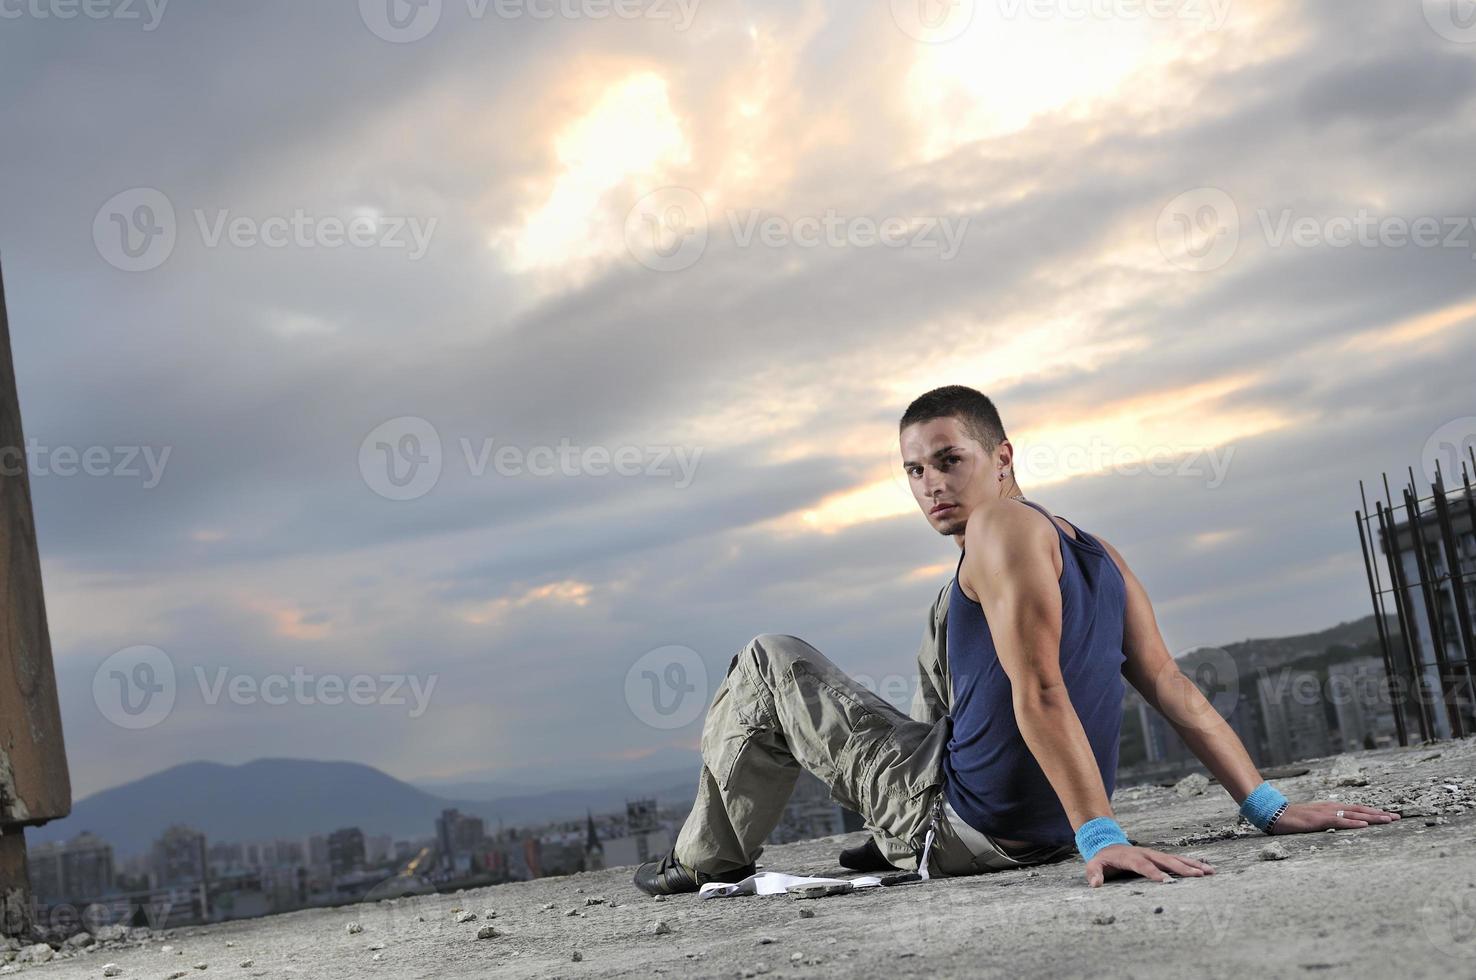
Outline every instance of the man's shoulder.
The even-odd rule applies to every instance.
[[[1007,549],[1016,544],[1033,539],[1055,539],[1053,522],[1034,507],[1012,498],[1001,498],[980,504],[969,515],[965,529],[965,546]]]

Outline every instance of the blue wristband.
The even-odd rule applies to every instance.
[[[1288,799],[1268,782],[1263,780],[1247,797],[1241,805],[1240,812],[1248,821],[1265,833],[1270,833],[1271,828],[1289,803]]]
[[[1112,817],[1099,817],[1086,822],[1076,831],[1075,838],[1076,845],[1084,860],[1089,861],[1101,850],[1108,846],[1118,844],[1130,844],[1129,840],[1120,826]]]

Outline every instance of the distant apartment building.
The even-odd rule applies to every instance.
[[[769,837],[768,843],[778,844],[839,834],[847,831],[846,811],[832,799],[829,788],[823,782],[808,771],[801,771],[790,799],[781,816],[779,823]]]
[[[468,872],[480,860],[478,856],[488,850],[484,820],[453,809],[446,809],[436,821],[437,843],[441,868],[451,872]]]
[[[206,838],[203,833],[182,825],[169,827],[153,846],[151,853],[150,868],[156,887],[187,886],[207,880],[208,868]]]
[[[372,835],[365,838],[365,861],[367,865],[372,866],[383,864],[392,858],[393,838],[389,835]]]
[[[1397,728],[1387,675],[1383,661],[1378,657],[1365,657],[1333,664],[1329,668],[1328,691],[1336,712],[1340,745],[1333,748],[1335,752],[1393,745],[1397,740]]]
[[[329,835],[327,841],[327,853],[329,866],[333,875],[344,875],[357,870],[363,870],[366,863],[366,849],[365,838],[362,830],[356,827],[338,829]]]
[[[660,857],[672,847],[674,839],[670,829],[661,825],[658,816],[657,800],[649,798],[626,802],[625,834],[601,842],[602,851],[601,858],[604,867],[618,867],[642,863]]]
[[[1447,559],[1447,547],[1437,512],[1428,501],[1421,506],[1418,535],[1411,532],[1409,520],[1394,525],[1392,536],[1379,529],[1380,564],[1386,589],[1390,587],[1388,558],[1392,546],[1397,550],[1397,566],[1407,587],[1404,614],[1423,669],[1421,682],[1432,693],[1428,700],[1435,738],[1451,738],[1453,729],[1438,677],[1439,658],[1452,663],[1454,701],[1468,735],[1476,728],[1476,699],[1470,670],[1458,665],[1467,659],[1466,643],[1473,641],[1463,627],[1476,619],[1476,538],[1471,505],[1462,493],[1451,493],[1447,498],[1455,557],[1455,569]],[[1392,654],[1407,663],[1407,654],[1401,642],[1393,645]],[[1427,603],[1420,581],[1429,582],[1431,603]],[[1436,630],[1438,626],[1441,656],[1437,659]],[[1433,625],[1430,613],[1433,606],[1435,615]],[[1417,537],[1421,554],[1414,546]],[[1389,602],[1392,617],[1392,595]]]
[[[36,900],[50,904],[83,902],[109,894],[115,887],[114,855],[111,845],[95,835],[85,831],[68,841],[36,845],[29,852],[29,875]]]

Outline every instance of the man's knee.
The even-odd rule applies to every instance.
[[[787,673],[787,668],[797,662],[813,659],[813,648],[800,638],[788,634],[764,633],[753,637],[732,659],[726,672],[730,676],[742,660],[759,676],[767,676]]]

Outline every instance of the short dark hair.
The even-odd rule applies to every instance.
[[[917,398],[909,406],[899,422],[899,433],[911,425],[940,418],[951,417],[959,419],[969,434],[987,451],[992,451],[1007,438],[998,412],[992,400],[975,389],[965,386],[951,385],[932,390]]]

